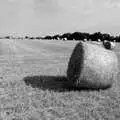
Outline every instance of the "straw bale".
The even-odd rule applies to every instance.
[[[81,42],[79,42],[75,47],[71,56],[68,64],[67,75],[68,80],[73,84],[71,85],[77,87],[82,88],[99,89],[103,89],[111,87],[113,83],[114,82],[116,81],[118,73],[118,60],[116,54],[112,51],[106,49],[101,46],[96,45],[91,43]]]

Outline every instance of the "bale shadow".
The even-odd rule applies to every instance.
[[[60,91],[67,91],[71,89],[72,89],[70,85],[70,84],[65,76],[51,76],[45,75],[41,75],[39,76],[28,76],[23,79],[23,81],[24,81],[26,85],[30,85],[34,88],[39,88],[44,90],[49,89],[47,90]]]
[[[45,90],[49,90],[61,92],[70,91],[92,91],[96,90],[98,91],[101,89],[87,88],[83,87],[79,88],[77,87],[73,87],[73,83],[70,83],[70,81],[68,81],[67,77],[63,76],[51,76],[45,75],[47,76],[43,75],[40,75],[42,76],[28,76],[23,78],[23,82],[24,81],[26,85],[31,85],[31,87],[36,88],[42,89]]]

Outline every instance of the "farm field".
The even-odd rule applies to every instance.
[[[38,40],[13,40],[1,39],[0,42],[0,120],[48,120],[46,119],[53,120],[112,120],[120,120],[120,86],[119,81],[115,89],[109,88],[111,89],[97,91],[87,90],[67,89],[66,78],[66,73],[68,61],[73,49],[78,41],[60,41]],[[115,51],[120,62],[120,50],[118,42],[115,49]],[[118,75],[118,80],[120,79]]]

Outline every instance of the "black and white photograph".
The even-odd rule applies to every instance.
[[[119,120],[120,118],[120,44],[120,0],[0,0],[0,120]]]

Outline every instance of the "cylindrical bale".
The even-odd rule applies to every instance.
[[[104,44],[103,45],[106,49],[110,49],[110,50],[115,48],[115,43],[107,41],[106,41],[102,43]]]
[[[117,80],[118,70],[118,60],[116,54],[112,51],[110,51],[106,49],[101,46],[96,45],[91,43],[79,42],[75,47],[69,61],[68,66],[67,73],[67,77],[69,81],[72,85],[72,86],[81,88],[96,89],[103,89],[111,87],[114,81],[115,82]]]

